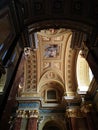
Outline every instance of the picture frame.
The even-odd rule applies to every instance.
[[[60,55],[60,46],[57,44],[47,44],[49,45],[45,45],[44,48],[44,58],[58,58]]]

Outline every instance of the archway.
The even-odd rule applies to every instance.
[[[56,122],[54,121],[51,121],[47,122],[44,126],[42,130],[62,130],[61,126]]]
[[[45,130],[55,130],[53,129],[57,130],[61,130],[56,126],[52,125],[50,126],[46,126],[42,129]]]

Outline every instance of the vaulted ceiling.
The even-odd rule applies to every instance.
[[[23,41],[22,46],[24,49],[24,53],[22,58],[17,72],[19,76],[16,76],[15,85],[24,88],[18,92],[25,96],[30,92],[41,92],[47,86],[51,87],[51,83],[54,86],[60,86],[57,88],[61,91],[61,95],[75,96],[78,88],[80,89],[78,80],[83,77],[79,76],[77,77],[77,71],[82,72],[83,69],[77,69],[77,58],[79,59],[78,53],[87,59],[97,81],[98,81],[98,74],[96,70],[98,68],[97,65],[98,54],[97,53],[97,31],[98,13],[97,15],[98,2],[95,0],[91,2],[87,1],[75,0],[64,1],[64,0],[59,1],[57,0],[50,1],[46,0],[26,0],[22,1],[20,0],[14,1],[10,1],[10,6],[7,7],[5,11],[6,16],[8,10],[8,17],[6,21],[12,25],[13,21],[13,26],[12,28],[6,24],[6,28],[10,28],[13,32],[12,35],[21,35]],[[11,44],[6,43],[9,50]],[[3,26],[3,23],[4,18],[1,22]],[[84,77],[88,77],[85,74],[84,72]],[[7,50],[4,48],[3,52]],[[80,50],[84,50],[81,53]],[[22,81],[23,83],[18,84]],[[84,80],[88,81],[89,79]],[[89,51],[89,55],[87,55]],[[6,61],[7,63],[7,58]],[[86,62],[85,65],[86,67]],[[87,72],[89,71],[84,71]]]
[[[62,0],[8,0],[1,0],[0,5],[1,12],[0,13],[0,22],[2,27],[0,30],[0,40],[4,41],[4,45],[0,52],[0,56],[3,57],[4,56],[2,64],[0,60],[0,76],[2,75],[2,71],[7,64],[9,65],[7,69],[8,70],[7,77],[7,82],[1,96],[2,103],[0,105],[0,111],[3,112],[3,107],[7,100],[11,100],[16,99],[16,92],[18,97],[22,99],[24,98],[28,99],[28,97],[32,99],[40,96],[45,104],[46,96],[47,91],[54,93],[54,96],[57,96],[59,103],[62,101],[62,97],[64,97],[65,101],[72,102],[80,102],[80,96],[77,94],[84,95],[80,90],[84,90],[84,82],[89,86],[87,94],[90,98],[96,96],[96,102],[98,102],[98,93],[96,94],[98,80],[98,64],[98,27],[98,0]],[[85,57],[94,75],[94,79],[89,83],[85,81],[89,81],[88,65],[85,63],[84,59]],[[15,52],[16,54],[14,57],[15,60],[9,64],[9,57],[11,61]],[[24,52],[20,62],[21,53],[21,52],[24,47]],[[20,61],[18,71],[17,70],[17,66]],[[82,89],[79,87],[81,82],[82,86]],[[9,91],[10,93],[9,99],[8,99]],[[17,71],[15,79],[14,78],[16,72]],[[2,38],[2,32],[4,35]],[[79,63],[83,61],[83,64]],[[85,69],[85,72],[81,71]],[[7,110],[8,112],[9,103]],[[77,70],[79,72],[77,75]],[[12,81],[14,80],[14,84]],[[18,87],[18,93],[17,91]],[[57,102],[57,100],[54,101]]]
[[[78,96],[78,89],[80,93],[85,94],[89,87],[90,83],[89,67],[85,59],[82,55],[82,49],[74,49],[71,48],[72,40],[72,31],[69,29],[62,28],[58,29],[49,28],[51,29],[47,29],[41,30],[32,34],[30,34],[31,47],[25,47],[24,50],[23,59],[20,63],[20,67],[18,69],[18,74],[16,77],[16,82],[18,78],[18,80],[17,84],[19,88],[18,91],[18,97],[26,97],[24,98],[31,97],[40,97],[45,100],[45,92],[49,90],[53,90],[57,91],[59,99],[61,102],[64,95],[66,100],[70,99],[74,100],[78,97],[79,101],[80,99]],[[80,87],[79,81],[82,85],[82,90]],[[81,46],[85,46],[83,42]],[[79,53],[80,51],[81,50],[81,53]],[[80,59],[79,57],[80,54]],[[78,70],[77,68],[78,65]]]

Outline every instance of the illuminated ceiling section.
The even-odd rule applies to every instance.
[[[38,62],[40,61],[40,66],[37,68],[39,68],[38,72],[40,72],[39,78],[44,72],[45,72],[51,69],[53,70],[61,76],[64,82],[64,74],[65,76],[64,71],[65,69],[64,64],[64,60],[65,52],[67,41],[68,36],[72,33],[71,32],[70,30],[62,29],[50,29],[48,30],[42,30],[36,34],[38,34]]]
[[[85,59],[81,54],[81,52],[80,50],[77,60],[77,75],[78,89],[79,92],[87,92],[90,84],[93,77],[93,76],[88,64]]]
[[[23,78],[24,83],[22,85],[25,85],[21,87],[21,84],[19,84],[20,86],[21,91],[19,91],[19,95],[23,97],[42,97],[47,102],[46,96],[48,93],[48,89],[50,93],[55,93],[57,98],[58,99],[60,95],[60,100],[63,95],[65,99],[74,99],[77,94],[77,90],[80,92],[85,92],[88,90],[91,80],[90,78],[89,67],[87,63],[83,57],[81,57],[81,52],[80,54],[79,50],[71,48],[72,32],[71,30],[65,29],[48,29],[46,30],[42,30],[38,32],[34,33],[34,38],[32,41],[34,40],[35,42],[34,48],[26,47],[24,50],[24,80]],[[59,100],[55,100],[58,101],[60,101]]]

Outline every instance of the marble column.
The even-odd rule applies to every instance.
[[[21,126],[20,130],[26,130],[27,128],[28,115],[28,111],[25,111],[24,109],[22,117]]]
[[[75,117],[69,117],[71,118],[70,121],[71,119],[72,130],[78,130],[77,122],[77,118]]]
[[[94,124],[93,121],[91,114],[92,110],[92,104],[91,103],[85,104],[87,103],[83,104],[83,107],[82,105],[81,110],[84,114],[86,118],[88,129],[89,130],[95,130],[96,129]]]
[[[21,126],[22,116],[23,111],[17,111],[17,116],[15,121],[14,130],[20,130]]]
[[[34,111],[29,111],[29,116],[28,123],[27,130],[37,130],[37,124],[38,114],[38,110],[32,110]]]
[[[98,115],[96,110],[95,109],[91,112],[91,116],[96,130],[98,129]]]
[[[91,114],[89,111],[87,114],[86,112],[86,121],[87,119],[88,130],[95,130],[95,129],[94,125],[92,121]]]
[[[80,119],[81,113],[79,108],[69,108],[71,109],[67,109],[66,112],[67,115],[70,123],[69,125],[71,125],[70,128],[70,130],[79,130],[78,123],[78,116]]]

